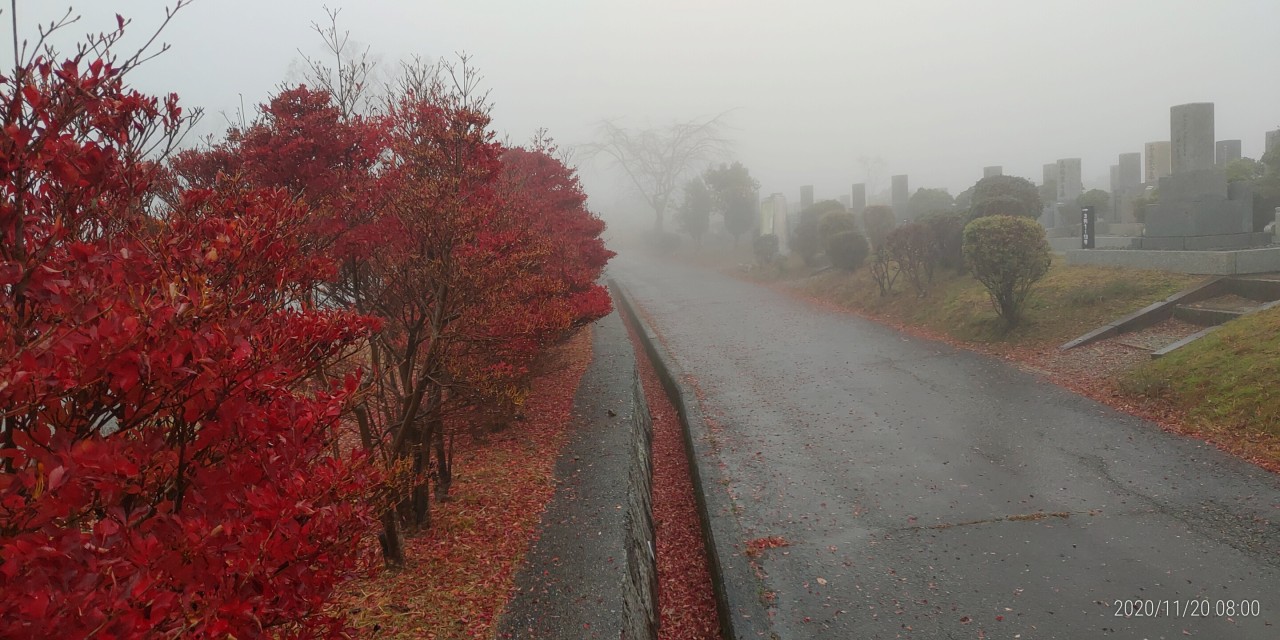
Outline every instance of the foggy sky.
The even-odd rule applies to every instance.
[[[1005,173],[1040,181],[1041,165],[1065,157],[1082,157],[1086,184],[1104,183],[1118,153],[1140,151],[1144,142],[1169,138],[1169,106],[1186,102],[1215,101],[1218,139],[1242,139],[1244,156],[1259,157],[1265,130],[1280,128],[1280,0],[1127,0],[987,1],[920,0],[763,2],[752,0],[328,0],[343,9],[341,24],[388,64],[414,53],[433,59],[463,50],[473,55],[492,93],[497,131],[520,143],[542,126],[564,145],[587,142],[599,120],[613,117],[633,126],[728,112],[736,154],[762,183],[762,194],[782,192],[795,202],[801,184],[815,184],[818,199],[837,197],[864,178],[859,156],[883,157],[887,164],[877,187],[887,188],[889,174],[908,173],[912,189],[945,186],[955,195],[981,177],[984,165],[1003,165]],[[148,92],[178,92],[185,104],[206,107],[205,131],[226,128],[221,113],[260,103],[287,77],[300,49],[313,55],[323,53],[309,22],[325,19],[320,0],[196,0],[163,34],[174,49],[137,72],[133,83]],[[150,31],[163,15],[162,0],[79,0],[75,7],[84,19],[61,38],[113,27],[116,11],[135,20],[134,36]],[[67,8],[67,0],[19,0],[19,21],[25,35]],[[603,211],[616,201],[600,169],[585,169],[595,208]],[[2,63],[11,64],[8,3],[4,3]]]

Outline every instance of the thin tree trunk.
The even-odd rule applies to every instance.
[[[438,474],[437,483],[435,489],[435,496],[437,501],[443,501],[447,500],[452,481],[451,465],[452,461],[447,451],[446,442],[443,426],[443,421],[437,417],[432,419],[438,423],[433,427],[435,452]]]
[[[399,515],[396,509],[392,508],[385,511],[381,518],[383,531],[379,538],[380,545],[382,550],[385,563],[390,568],[397,569],[402,568],[405,564],[403,541],[399,526]]]

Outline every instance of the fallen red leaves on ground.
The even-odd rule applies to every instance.
[[[751,558],[756,558],[762,555],[764,550],[789,546],[790,542],[786,538],[779,536],[770,536],[749,540],[746,545],[746,549],[745,554]]]
[[[510,597],[516,571],[538,529],[541,515],[554,490],[554,465],[566,437],[574,396],[592,355],[590,327],[554,351],[555,369],[535,378],[524,412],[526,419],[497,434],[458,447],[460,462],[449,501],[433,506],[433,527],[406,542],[407,567],[401,572],[383,574],[347,586],[340,602],[365,638],[490,638],[495,620]]]
[[[653,422],[653,513],[656,529],[656,550],[659,588],[660,640],[686,640],[711,639],[721,637],[707,553],[702,533],[682,428],[677,415],[643,349],[637,344],[634,326],[628,328],[634,344],[640,376]]]

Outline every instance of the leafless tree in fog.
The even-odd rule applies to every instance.
[[[606,156],[625,173],[634,187],[655,215],[655,231],[662,232],[666,211],[673,203],[682,184],[682,179],[701,165],[726,153],[730,142],[723,136],[722,114],[710,118],[676,122],[664,128],[627,129],[610,120],[600,123],[596,141],[583,147],[586,157]]]
[[[866,192],[869,196],[878,193],[879,185],[879,181],[882,176],[887,164],[883,157],[879,156],[872,157],[863,155],[859,157],[858,162],[863,170],[866,187]]]
[[[338,19],[341,9],[334,9],[324,6],[329,24],[313,22],[311,27],[322,39],[328,56],[332,56],[332,64],[321,58],[309,56],[299,51],[307,67],[305,74],[306,81],[319,89],[323,89],[329,93],[345,117],[349,118],[356,113],[368,89],[377,62],[370,56],[370,47],[361,50],[350,41],[350,31],[339,30]]]

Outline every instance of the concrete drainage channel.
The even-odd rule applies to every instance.
[[[727,480],[717,464],[709,429],[696,404],[696,395],[684,381],[683,372],[665,350],[652,328],[645,322],[631,298],[616,280],[608,279],[614,299],[625,318],[636,327],[639,340],[678,416],[684,437],[704,541],[708,554],[722,637],[729,639],[776,638],[769,623],[768,613],[759,596],[762,586],[748,560],[736,547],[745,539],[726,490]],[[642,522],[648,522],[650,545],[652,541],[652,506],[649,512],[636,514],[632,520],[637,523],[634,543],[628,526],[628,574],[634,584],[627,586],[628,597],[643,598],[645,589],[641,552],[637,546],[644,536]],[[640,615],[645,605],[640,601],[628,604],[628,633],[642,633],[640,619],[632,619],[630,611],[633,606]],[[649,476],[634,479],[631,493],[635,493],[637,486],[649,487]],[[652,501],[629,500],[629,510]],[[637,390],[637,402],[644,403],[643,391]],[[633,547],[638,567],[632,572]],[[648,605],[656,612],[656,597]],[[652,579],[656,580],[656,568],[651,565]],[[642,635],[623,635],[632,638],[647,637]],[[651,434],[651,430],[636,429]]]

